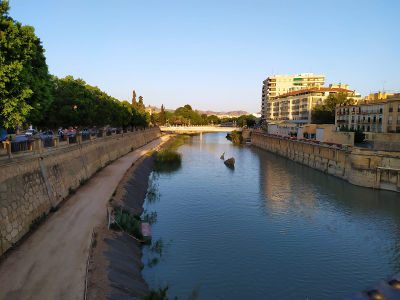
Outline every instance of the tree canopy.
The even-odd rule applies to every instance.
[[[26,122],[42,123],[44,120],[44,116],[52,101],[52,84],[40,39],[35,35],[33,26],[24,26],[20,23],[12,19],[9,15],[9,6],[8,1],[0,1],[0,118],[0,127],[11,128],[21,125]]]
[[[118,127],[139,126],[147,126],[147,118],[145,112],[140,112],[136,109],[127,101],[120,101],[110,96],[96,87],[91,86],[81,79],[74,79],[71,75],[61,79],[55,78],[54,96],[54,100],[50,110],[48,118],[50,127],[54,128],[58,127],[77,126],[81,127],[100,126],[110,125]]]
[[[45,56],[45,52],[40,40],[35,34],[33,27],[23,25],[9,16],[9,1],[0,0],[0,128],[9,129],[31,124],[40,128],[50,128],[76,126],[83,127],[111,125],[117,127],[138,126],[147,126],[150,117],[146,114],[142,95],[136,103],[136,94],[134,90],[132,104],[126,101],[121,102],[102,91],[97,87],[91,86],[81,79],[74,79],[71,75],[60,79],[49,74]]]
[[[354,99],[348,97],[348,94],[340,92],[336,94],[329,94],[325,100],[323,104],[316,105],[312,112],[312,123],[319,124],[335,124],[335,110],[336,106],[343,105],[349,105],[354,104]]]

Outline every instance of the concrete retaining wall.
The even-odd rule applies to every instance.
[[[400,152],[374,151],[356,148],[341,149],[334,147],[295,140],[270,135],[257,132],[253,132],[251,136],[251,141],[253,145],[288,158],[313,168],[346,180],[353,184],[361,186],[395,191],[400,193]]]
[[[0,166],[0,256],[29,231],[32,226],[57,205],[95,173],[112,161],[148,143],[161,135],[159,127],[106,137],[41,154],[19,159],[15,159]]]

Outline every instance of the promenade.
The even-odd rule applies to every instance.
[[[167,140],[169,136],[163,136],[128,154],[115,161],[97,173],[55,212],[18,247],[11,252],[0,265],[0,300],[7,299],[83,299],[85,285],[86,263],[89,251],[92,230],[106,218],[106,204],[126,172],[131,166],[136,161],[142,156]]]

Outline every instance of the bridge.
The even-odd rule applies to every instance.
[[[163,132],[178,133],[206,133],[211,132],[209,133],[216,132],[231,132],[235,130],[238,131],[242,131],[242,128],[236,127],[231,127],[209,126],[160,126],[160,130]]]

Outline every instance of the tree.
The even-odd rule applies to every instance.
[[[49,126],[54,128],[61,127],[77,126],[81,127],[102,126],[109,125],[117,127],[140,126],[144,127],[148,125],[148,115],[144,112],[140,112],[136,109],[127,101],[121,102],[102,91],[97,87],[90,86],[83,79],[74,79],[71,75],[61,79],[55,78],[54,100],[51,106],[49,117]]]
[[[141,112],[144,112],[145,111],[145,107],[143,99],[143,96],[139,96],[139,100],[137,104],[137,110]]]
[[[314,108],[312,112],[312,123],[319,124],[335,124],[335,107],[342,105],[350,105],[354,104],[354,98],[348,98],[348,94],[340,92],[341,93],[334,94],[332,93],[328,95],[323,104],[317,105]]]
[[[52,100],[52,84],[45,59],[44,52],[40,39],[35,35],[33,26],[24,26],[20,23],[15,21],[8,15],[9,7],[8,1],[0,1],[0,118],[0,127],[13,128],[21,125],[27,121],[40,123],[44,120],[44,116]]]
[[[165,125],[166,121],[166,114],[164,105],[162,103],[161,108],[161,110],[158,116],[158,121],[160,125]]]

